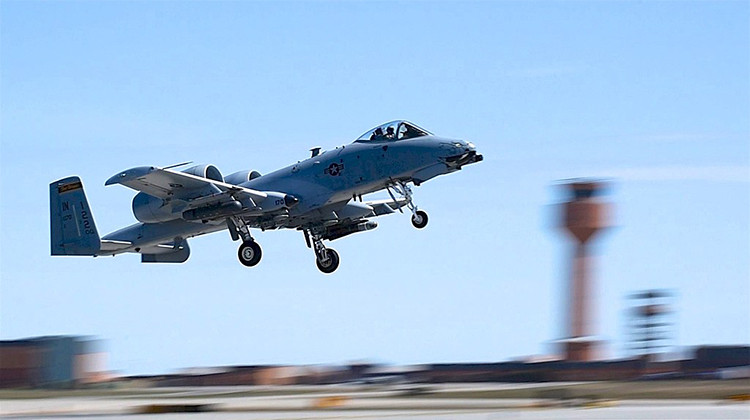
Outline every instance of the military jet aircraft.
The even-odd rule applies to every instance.
[[[262,251],[251,235],[251,228],[266,230],[283,228],[301,230],[308,248],[315,252],[317,268],[324,273],[332,273],[339,267],[339,254],[322,243],[378,227],[371,218],[409,209],[413,226],[420,229],[427,225],[428,215],[413,203],[410,183],[416,186],[439,175],[451,173],[483,159],[471,142],[438,137],[411,122],[400,120],[383,124],[368,131],[350,144],[322,152],[319,147],[312,148],[310,158],[265,175],[249,170],[237,172],[224,177],[214,165],[198,165],[182,171],[174,169],[185,164],[164,167],[144,166],[125,170],[109,178],[104,185],[120,184],[138,191],[132,202],[133,213],[139,222],[100,238],[80,178],[72,176],[50,183],[51,254],[95,256],[140,253],[142,263],[183,263],[190,256],[187,238],[227,229],[233,241],[242,241],[238,251],[239,262],[248,267],[260,263]],[[361,196],[386,189],[391,199],[363,201]]]

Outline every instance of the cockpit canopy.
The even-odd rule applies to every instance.
[[[370,130],[365,133],[356,140],[356,142],[383,141],[394,141],[431,135],[433,134],[405,120],[396,120],[381,125]]]

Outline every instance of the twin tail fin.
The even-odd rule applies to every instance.
[[[101,250],[101,242],[90,207],[85,195],[81,179],[75,175],[50,183],[50,218],[51,240],[51,255],[74,255],[95,256]]]

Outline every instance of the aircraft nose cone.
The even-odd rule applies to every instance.
[[[468,152],[469,158],[467,162],[468,163],[472,163],[481,162],[483,159],[483,155],[477,153],[476,146],[471,142],[466,142],[466,151]]]
[[[445,152],[446,156],[450,157],[458,155],[462,155],[476,150],[476,146],[472,143],[461,140],[453,140],[443,143],[441,146]]]
[[[483,160],[483,155],[476,153],[476,147],[473,143],[460,140],[452,140],[442,144],[442,146],[446,153],[444,160],[450,166],[455,167],[460,169],[463,165],[479,162]]]

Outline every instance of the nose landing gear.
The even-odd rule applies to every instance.
[[[405,206],[412,212],[412,216],[411,221],[413,226],[418,229],[424,228],[428,222],[428,216],[426,212],[417,208],[412,199],[412,191],[405,181],[396,181],[391,184],[386,186],[386,189],[394,202],[399,203],[399,200],[395,199],[394,191],[406,200]],[[399,204],[398,210],[402,213],[404,212]]]
[[[428,217],[427,213],[421,210],[416,210],[412,216],[411,221],[413,226],[418,229],[422,229],[427,225],[428,221]]]

